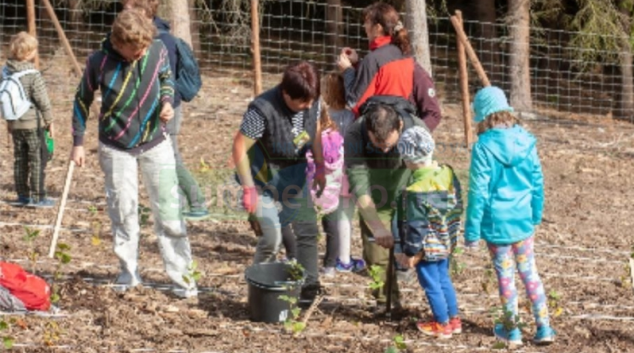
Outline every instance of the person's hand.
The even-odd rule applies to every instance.
[[[395,254],[395,259],[399,265],[405,268],[409,268],[410,266],[410,264],[409,257],[403,253],[399,253]]]
[[[423,256],[423,252],[420,252],[413,256],[408,258],[409,262],[409,267],[413,268],[414,267],[421,261]]]
[[[256,214],[258,199],[258,195],[257,190],[255,186],[248,187],[243,187],[243,203],[244,207],[248,213],[252,214]]]
[[[48,125],[47,129],[51,138],[54,138],[55,134],[55,130],[54,125],[52,122]]]
[[[479,240],[473,241],[469,241],[465,240],[464,246],[467,251],[477,251],[479,248]]]
[[[354,65],[359,61],[358,53],[353,49],[349,47],[344,47],[341,52],[341,54],[345,55],[353,66]]]
[[[84,165],[85,161],[85,154],[84,147],[82,146],[74,146],[72,149],[71,156],[71,160],[75,162],[75,163],[78,167],[82,167]]]
[[[172,105],[169,103],[164,103],[161,110],[160,115],[160,120],[165,123],[166,123],[174,117],[174,111]]]
[[[347,69],[352,67],[352,64],[350,60],[347,55],[343,54],[340,54],[337,59],[337,63],[336,61],[337,66],[341,72],[345,71]]]
[[[313,179],[313,186],[312,184],[313,189],[317,191],[316,195],[317,197],[321,197],[321,195],[325,189],[326,184],[325,167],[323,164],[317,164],[316,166],[316,170],[315,175]]]
[[[392,247],[394,243],[394,239],[391,232],[383,227],[382,226],[379,230],[374,233],[375,242],[379,245],[383,247],[388,249]]]

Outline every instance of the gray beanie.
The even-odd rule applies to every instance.
[[[432,161],[433,152],[435,147],[435,143],[429,131],[423,127],[419,126],[414,126],[404,131],[401,136],[398,142],[398,148],[401,155],[404,160],[414,163],[420,164]]]

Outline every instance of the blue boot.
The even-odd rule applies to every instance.
[[[494,330],[494,334],[497,339],[501,341],[509,343],[515,345],[522,345],[522,335],[519,327],[509,331],[504,328],[504,325],[500,324],[496,324]]]
[[[537,331],[533,339],[533,343],[540,345],[548,345],[554,342],[556,333],[550,326],[543,326],[537,328]]]

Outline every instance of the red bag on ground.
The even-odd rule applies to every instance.
[[[7,289],[11,294],[22,301],[27,310],[34,310],[47,311],[50,307],[50,287],[47,282],[43,279],[27,272],[20,265],[0,261],[0,285]]]

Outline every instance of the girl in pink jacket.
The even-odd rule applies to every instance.
[[[326,186],[322,194],[318,198],[315,190],[312,195],[314,203],[319,215],[323,216],[322,225],[327,236],[327,243],[322,272],[324,276],[333,277],[336,272],[357,272],[365,269],[365,262],[361,259],[351,258],[350,251],[351,220],[356,206],[350,197],[348,181],[344,171],[344,152],[343,145],[346,128],[354,121],[354,114],[349,110],[345,108],[345,96],[342,76],[336,73],[330,73],[324,77],[322,84],[322,94],[325,104],[319,121],[322,128],[322,146],[325,164]],[[307,173],[307,178],[310,183],[315,176],[315,165],[310,151],[307,155],[308,162]]]

